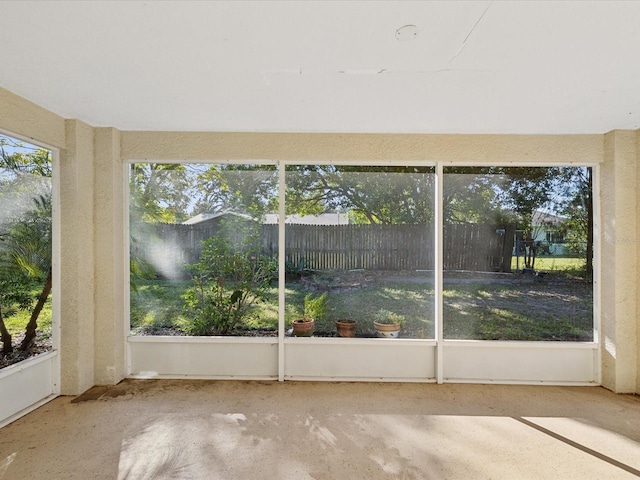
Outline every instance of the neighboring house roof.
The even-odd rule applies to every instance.
[[[295,224],[318,225],[345,225],[349,224],[348,214],[339,213],[324,213],[317,215],[306,215],[302,216],[298,215],[287,215],[285,219],[285,224]],[[278,214],[266,214],[265,217],[264,224],[278,224]]]
[[[222,211],[224,212],[212,213],[201,213],[181,223],[184,225],[192,225],[216,218],[228,215],[231,215],[250,220],[254,219],[250,215],[229,211]]]
[[[534,210],[532,217],[532,225],[535,226],[546,226],[544,225],[554,226],[558,225],[564,222],[567,218],[560,216],[556,215],[539,210]]]
[[[285,224],[327,225],[345,225],[349,223],[348,215],[339,213],[325,213],[317,215],[288,215],[285,220]],[[231,215],[249,220],[254,219],[250,215],[229,211],[214,213],[201,213],[181,223],[184,225],[193,225],[224,216]],[[266,214],[264,220],[263,224],[278,224],[278,214]]]

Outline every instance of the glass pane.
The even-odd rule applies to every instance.
[[[321,165],[288,166],[286,173],[286,325],[293,335],[376,337],[380,335],[419,338],[434,338],[434,258],[434,197],[435,177],[433,167],[376,167]],[[386,325],[387,333],[376,333],[375,321]],[[355,322],[355,329],[341,326],[336,323],[340,320]],[[399,333],[391,325],[400,323]],[[308,319],[314,319],[312,327]]]
[[[145,164],[139,163],[131,166],[130,208],[131,276],[131,330],[133,334],[150,335],[276,335],[278,323],[277,290],[277,224],[274,232],[268,219],[274,217],[278,202],[278,176],[275,166],[185,164],[179,165]]]
[[[593,296],[592,275],[593,240],[592,171],[586,167],[449,167],[444,169],[444,324],[444,339],[593,341]]]
[[[0,134],[0,368],[10,365],[31,356],[51,349],[52,315],[51,305],[52,231],[52,156],[51,151]]]

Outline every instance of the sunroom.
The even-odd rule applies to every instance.
[[[532,384],[602,386],[619,393],[640,393],[640,323],[638,319],[638,197],[640,138],[637,6],[632,4],[494,4],[490,2],[417,4],[412,2],[319,4],[303,2],[127,3],[5,2],[0,20],[0,126],[7,159],[24,150],[48,151],[51,247],[50,350],[0,371],[3,395],[0,422],[5,424],[58,395],[79,395],[95,385],[114,385],[126,378],[158,378]],[[561,220],[563,245],[558,256],[538,237],[531,219],[536,211]],[[313,335],[295,334],[295,323],[316,306]],[[375,333],[384,316],[403,325],[398,334]],[[355,333],[339,335],[335,321],[355,320]],[[27,39],[21,29],[25,23],[32,25]]]

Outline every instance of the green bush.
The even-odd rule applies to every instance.
[[[255,311],[255,305],[264,299],[272,280],[277,277],[277,264],[275,260],[260,253],[260,247],[256,233],[250,225],[234,223],[224,225],[219,233],[203,242],[203,248],[199,262],[190,266],[193,273],[193,286],[189,288],[184,296],[184,314],[188,321],[183,328],[188,335],[199,335],[227,334],[243,324]]]

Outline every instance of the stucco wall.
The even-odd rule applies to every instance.
[[[635,342],[637,360],[636,369],[637,376],[636,381],[636,387],[635,392],[640,395],[640,302],[638,302],[635,318],[636,318],[636,344]],[[636,165],[640,165],[640,130],[636,130]],[[638,286],[640,286],[640,266],[636,265],[636,295],[638,295]],[[637,228],[636,233],[637,246],[640,247],[640,221],[636,221]],[[636,188],[636,213],[640,212],[640,205],[638,201],[640,198],[639,188]],[[640,168],[637,167],[636,186],[640,188]],[[637,250],[637,254],[640,259],[640,251]]]
[[[61,232],[61,258],[62,334],[61,349],[63,394],[78,394],[95,384],[117,383],[125,374],[124,344],[125,274],[123,185],[126,172],[122,159],[159,161],[216,159],[328,161],[337,160],[386,161],[426,161],[505,162],[544,164],[550,162],[581,162],[602,164],[601,186],[602,204],[600,222],[603,234],[602,289],[602,338],[610,342],[603,349],[603,384],[614,391],[640,393],[640,353],[637,346],[640,341],[638,289],[640,274],[637,264],[640,225],[637,219],[638,198],[636,187],[640,182],[640,170],[635,167],[640,160],[640,132],[612,132],[606,135],[405,135],[149,132],[122,132],[109,128],[95,128],[74,120],[66,120],[0,88],[0,128],[61,149],[60,182]]]
[[[95,294],[95,384],[114,384],[125,376],[124,368],[125,346],[123,340],[125,333],[125,293],[123,287],[125,280],[125,252],[124,177],[125,172],[120,153],[120,132],[112,128],[96,128],[95,133],[95,166],[96,176],[94,196],[95,258],[95,278],[97,288]]]
[[[65,123],[64,119],[0,87],[0,128],[32,140],[37,143],[42,142],[52,147],[63,149],[65,145]]]
[[[94,296],[96,291],[94,259],[94,143],[94,128],[76,120],[66,120],[66,148],[60,152],[60,240],[61,254],[60,263],[61,283],[58,291],[61,298],[61,393],[66,394],[74,394],[82,392],[94,385],[94,353],[98,347],[94,344],[95,310]]]
[[[507,162],[511,161],[536,163],[577,161],[581,162],[598,163],[603,160],[603,137],[599,135],[542,136],[538,135],[447,135],[325,134],[249,133],[140,132],[122,132],[122,156],[131,160],[152,160],[251,159],[326,161],[339,160],[384,161],[418,161],[423,160],[497,162]]]
[[[601,187],[602,231],[602,263],[601,267],[602,287],[602,327],[601,331],[602,353],[602,383],[607,387],[618,392],[632,393],[637,391],[637,368],[638,354],[636,341],[638,318],[637,257],[638,253],[637,228],[637,175],[636,132],[630,131],[614,131],[605,135],[605,148]]]

